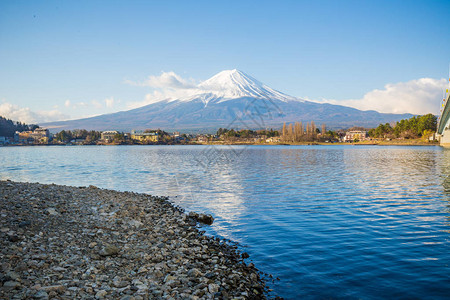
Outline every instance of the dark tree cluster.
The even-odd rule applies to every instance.
[[[173,142],[173,139],[168,132],[164,131],[160,129],[153,131],[156,132],[159,136],[159,142],[157,143],[164,144],[168,144]]]
[[[280,136],[279,131],[271,129],[269,130],[261,130],[257,131],[258,133],[258,134],[267,136],[268,138],[273,137]]]
[[[28,125],[24,123],[19,122],[15,122],[9,119],[3,118],[5,117],[0,116],[0,136],[13,137],[15,132],[32,131],[39,127],[38,125],[32,124]]]
[[[275,130],[272,129],[268,130],[256,130],[243,129],[239,130],[223,128],[219,128],[216,134],[225,138],[230,138],[230,137],[247,139],[248,138],[255,138],[259,136],[263,136],[270,137],[279,136],[279,132]]]
[[[255,131],[246,129],[238,130],[222,128],[219,128],[218,132],[217,130],[217,135],[226,138],[234,138],[232,137],[239,138],[251,138],[259,136],[257,135],[259,134]]]
[[[57,141],[67,143],[74,139],[85,139],[87,144],[88,143],[92,143],[98,141],[101,137],[101,132],[97,131],[88,131],[84,129],[77,129],[73,130],[63,130],[59,132],[54,136]]]

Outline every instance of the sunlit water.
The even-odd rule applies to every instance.
[[[206,146],[67,146],[63,147],[0,147],[0,179],[83,186],[94,185],[99,187],[171,196],[173,202],[189,210],[210,213],[217,219],[208,232],[240,243],[259,269],[281,279],[270,284],[275,294],[289,299],[304,298],[450,298],[450,212],[449,208],[450,178],[450,151],[439,147],[322,146],[254,146],[248,147]]]

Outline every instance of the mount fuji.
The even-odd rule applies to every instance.
[[[364,111],[340,105],[324,104],[303,100],[283,93],[273,89],[241,71],[235,69],[223,71],[197,85],[185,89],[183,96],[175,98],[169,98],[135,109],[81,119],[40,124],[54,131],[65,129],[109,130],[112,129],[124,131],[135,129],[159,128],[168,131],[177,130],[205,132],[211,132],[216,130],[220,127],[226,128],[247,129],[281,128],[283,122],[308,122],[313,121],[317,124],[325,123],[328,127],[341,128],[354,126],[373,127],[381,123],[388,123],[411,117],[411,114],[387,114],[374,111]]]

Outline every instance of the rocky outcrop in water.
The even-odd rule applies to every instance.
[[[105,190],[91,186],[87,188],[0,181],[0,299],[173,299],[264,299],[264,284],[253,264],[246,264],[235,246],[220,239],[203,235],[192,223],[192,219],[182,211],[169,203],[166,198],[155,197],[143,194]],[[206,216],[195,220],[211,224],[213,219]]]

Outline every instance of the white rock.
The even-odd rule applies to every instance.
[[[137,228],[142,226],[143,224],[143,223],[137,220],[133,220],[135,219],[129,221],[129,223],[130,226],[133,226]]]
[[[100,290],[96,293],[95,298],[98,299],[103,299],[107,294],[108,293],[104,290]]]
[[[209,284],[208,287],[208,291],[213,294],[218,292],[219,290],[219,286],[216,284]]]
[[[49,215],[55,215],[55,216],[60,214],[53,208],[48,208],[47,211]]]

